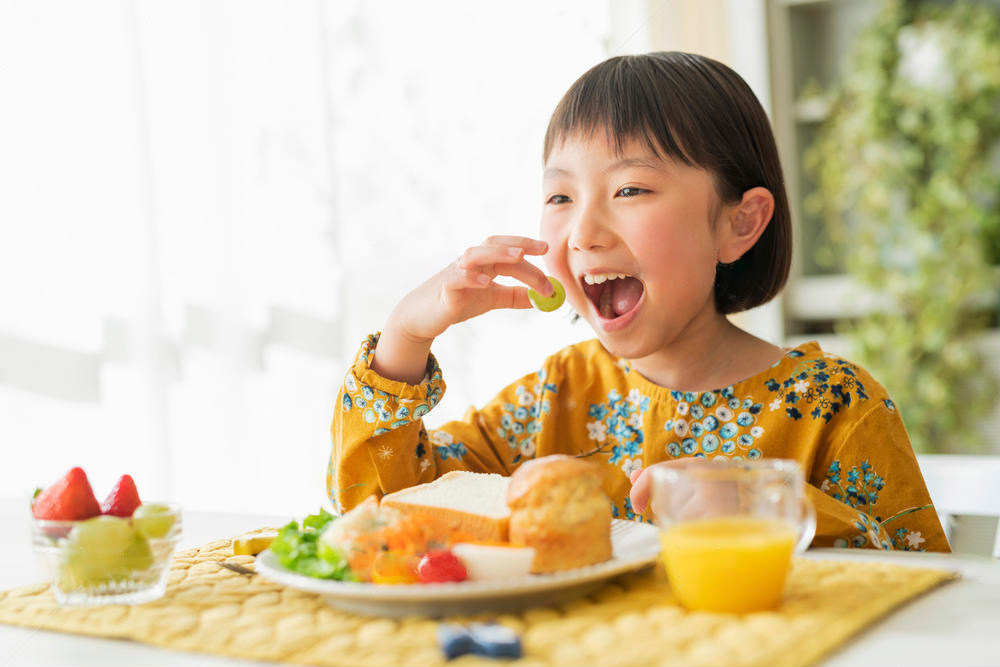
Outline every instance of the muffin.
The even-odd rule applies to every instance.
[[[603,489],[603,476],[597,464],[567,455],[553,455],[526,462],[512,474],[507,492],[507,504],[511,511],[509,522],[509,537],[511,545],[532,547],[536,550],[531,572],[543,573],[580,567],[606,561],[612,556],[610,533],[611,519],[611,504]]]

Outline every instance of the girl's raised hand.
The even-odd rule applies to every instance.
[[[491,236],[480,245],[468,248],[460,257],[405,296],[391,313],[377,345],[373,368],[385,377],[416,384],[422,376],[431,342],[450,326],[495,309],[506,308],[526,309],[531,307],[527,292],[529,287],[545,296],[553,294],[553,288],[543,271],[526,260],[527,255],[544,255],[548,248],[545,242],[521,236]],[[509,276],[528,286],[501,285],[492,280],[499,275]]]
[[[519,236],[491,236],[480,245],[468,248],[459,258],[407,295],[399,304],[393,314],[400,329],[414,340],[432,340],[452,325],[498,308],[531,308],[526,287],[502,285],[492,281],[497,275],[513,277],[544,295],[552,294],[552,287],[544,273],[524,258],[530,255],[542,255],[548,250],[545,242]]]

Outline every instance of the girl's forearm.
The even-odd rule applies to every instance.
[[[382,377],[415,385],[420,383],[424,377],[431,346],[433,339],[415,340],[397,325],[391,315],[377,342],[371,364],[371,368]]]

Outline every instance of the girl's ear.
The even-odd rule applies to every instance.
[[[727,208],[724,216],[717,260],[724,264],[730,264],[740,259],[757,241],[771,220],[774,210],[774,198],[770,191],[763,187],[754,187],[744,193],[740,202]]]

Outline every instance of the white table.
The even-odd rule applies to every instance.
[[[1000,665],[1000,561],[953,555],[832,550],[817,550],[807,553],[808,558],[841,558],[881,560],[924,567],[939,567],[959,571],[963,578],[933,591],[902,608],[852,640],[823,664],[830,667],[949,665]],[[204,655],[170,651],[127,641],[93,638],[0,625],[0,665],[70,665],[84,667],[147,665],[228,665],[257,664]],[[0,500],[0,547],[3,558],[0,570],[0,591],[38,581],[30,548],[29,518],[23,504]],[[182,549],[263,526],[287,523],[289,518],[197,512],[185,512]]]

